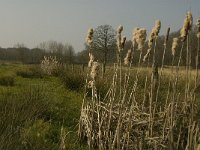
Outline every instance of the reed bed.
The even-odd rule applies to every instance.
[[[80,117],[78,134],[81,142],[87,142],[89,149],[110,150],[124,150],[163,149],[168,149],[172,150],[176,149],[195,150],[200,149],[200,120],[198,113],[197,96],[199,96],[197,89],[199,85],[198,70],[198,59],[196,61],[196,72],[192,71],[190,65],[190,55],[189,40],[190,30],[192,26],[192,14],[188,12],[184,21],[183,29],[181,29],[180,36],[173,40],[172,49],[172,57],[175,57],[176,49],[178,44],[182,45],[178,59],[177,65],[172,60],[172,67],[167,71],[169,77],[165,78],[166,74],[163,69],[164,65],[165,51],[167,45],[170,28],[167,32],[163,46],[164,52],[162,58],[161,68],[158,68],[157,59],[158,58],[156,45],[157,39],[162,23],[158,20],[153,28],[148,41],[148,49],[146,54],[143,54],[143,45],[146,38],[146,30],[142,28],[138,28],[134,30],[132,47],[129,50],[125,59],[126,69],[122,68],[122,60],[121,51],[123,51],[123,46],[126,39],[121,37],[123,26],[118,27],[118,37],[117,41],[119,58],[117,65],[114,69],[112,80],[107,92],[103,97],[98,91],[96,84],[98,76],[98,67],[97,63],[92,55],[92,51],[90,49],[90,57],[89,70],[86,81],[85,90]],[[180,69],[180,63],[183,53],[184,42],[187,47],[187,63],[183,73]],[[138,61],[138,67],[131,71],[132,55],[139,49],[141,56]],[[166,82],[166,91],[162,90],[164,77]],[[88,45],[92,47],[92,36],[90,33],[90,38]],[[150,70],[149,57],[154,59]],[[147,67],[141,67],[141,59]],[[197,57],[198,58],[199,44],[198,42]],[[142,70],[146,70],[146,74],[144,75]],[[146,76],[142,80],[140,76]],[[197,36],[199,41],[199,30]],[[182,86],[184,86],[184,90],[181,90]],[[140,85],[144,86],[141,89]]]

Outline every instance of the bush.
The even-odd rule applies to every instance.
[[[0,78],[0,85],[7,86],[13,86],[15,82],[15,75],[11,74],[4,74],[6,75],[1,75]]]
[[[17,71],[16,73],[17,75],[22,77],[25,78],[43,78],[44,76],[44,74],[40,67],[36,66],[35,66],[28,68],[24,69],[26,68]]]
[[[59,71],[62,70],[62,66],[60,62],[58,61],[56,57],[48,56],[50,57],[44,56],[44,58],[41,63],[41,68],[45,74],[50,75],[59,76],[57,75],[61,72]]]
[[[85,79],[84,75],[80,73],[72,72],[71,73],[66,71],[64,71],[61,75],[60,77],[66,88],[70,89],[71,90],[75,90],[77,91],[82,90],[85,84]]]

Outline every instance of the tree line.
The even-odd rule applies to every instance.
[[[56,56],[61,62],[71,64],[86,64],[88,61],[88,48],[86,44],[84,49],[80,52],[75,53],[73,46],[69,44],[64,44],[60,42],[54,41],[44,42],[39,44],[36,48],[30,49],[22,44],[18,44],[11,48],[0,48],[0,60],[5,61],[12,61],[19,62],[27,64],[39,64],[44,56]],[[99,62],[100,62],[105,66],[110,63],[116,62],[117,60],[116,49],[117,51],[116,38],[116,30],[112,26],[108,25],[100,25],[94,30],[93,45],[92,50]],[[195,26],[189,35],[190,54],[191,60],[190,65],[195,68],[196,61],[195,63],[196,58],[197,44],[198,40],[196,36],[196,28]],[[171,65],[172,61],[172,54],[171,50],[173,38],[179,37],[179,31],[170,33],[166,51],[164,65]],[[158,55],[157,59],[158,64],[161,64],[164,47],[164,41],[165,37],[162,35],[157,38],[157,55]],[[127,40],[122,55],[124,58],[129,48],[130,50],[132,43],[131,40]],[[139,57],[140,52],[135,49],[133,59],[133,65],[137,64]],[[183,53],[181,61],[181,65],[186,65],[186,43],[184,46]],[[179,44],[178,48],[175,55],[175,64],[178,60],[178,56],[181,48],[181,44]],[[144,55],[146,54],[147,46],[147,42],[144,49],[143,54]],[[152,59],[150,57],[150,63],[152,63]]]
[[[3,61],[9,61],[18,62],[26,64],[39,64],[44,57],[45,56],[56,56],[56,57],[60,62],[67,63],[71,64],[74,63],[75,53],[75,51],[72,45],[68,44],[64,44],[60,42],[54,41],[47,41],[49,42],[44,42],[39,44],[37,47],[37,48],[30,49],[25,46],[23,45],[25,44],[18,44],[16,45],[12,48],[0,48],[0,60]]]

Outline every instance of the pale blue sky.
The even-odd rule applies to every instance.
[[[98,25],[109,24],[113,26],[116,29],[118,25],[123,24],[125,31],[124,33],[130,40],[132,29],[136,27],[146,27],[149,33],[156,19],[160,19],[162,23],[161,33],[164,33],[167,27],[170,26],[172,31],[176,31],[182,26],[186,11],[190,9],[192,10],[194,21],[200,16],[200,0],[0,0],[0,17],[1,21],[0,26],[0,47],[11,47],[17,43],[23,43],[30,48],[36,47],[41,42],[51,40],[59,41],[65,43],[69,43],[73,45],[76,51],[84,50],[84,43],[87,30],[90,27],[96,28]]]

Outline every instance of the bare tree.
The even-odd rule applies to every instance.
[[[26,48],[25,44],[21,43],[18,43],[14,45],[13,48]]]
[[[50,53],[50,55],[53,55],[62,60],[65,62],[67,62],[71,64],[73,64],[73,61],[75,53],[73,46],[69,44],[64,44],[60,42],[54,41],[47,41],[49,42],[44,42],[39,44],[38,48],[45,50],[48,53]]]
[[[114,48],[116,44],[116,38],[115,40],[116,33],[114,29],[113,30],[112,26],[108,25],[100,25],[102,26],[98,26],[95,30],[94,32],[93,45],[95,50],[101,53],[103,53],[103,73],[105,73],[105,67],[106,67],[108,51]]]
[[[65,56],[68,60],[69,64],[73,64],[73,61],[75,53],[73,46],[69,44],[65,44],[64,49],[66,50],[64,52]]]

